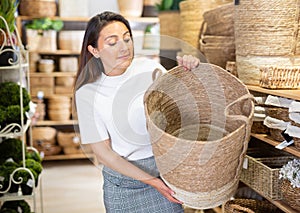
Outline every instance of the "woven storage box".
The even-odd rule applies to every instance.
[[[74,31],[64,31],[64,30],[59,32],[59,40],[58,38],[59,49],[65,50],[80,51],[81,51],[82,44],[84,35],[84,31],[80,30]]]
[[[291,207],[300,212],[300,188],[293,188],[289,181],[287,180],[282,180],[284,181],[280,181],[280,188],[282,193],[283,199],[286,203],[288,203]]]
[[[233,200],[227,201],[224,206],[224,213],[277,213],[279,212],[278,208],[269,202],[268,201],[264,201],[251,199],[235,199]]]
[[[293,66],[295,67],[289,66],[282,67],[276,66],[265,66],[260,68],[260,86],[263,87],[273,89],[295,89],[300,88],[300,66]]]
[[[78,134],[74,132],[63,132],[59,131],[57,134],[57,140],[59,145],[63,147],[79,147],[80,145],[80,138]]]
[[[289,110],[288,108],[278,107],[265,107],[266,113],[266,115],[270,116],[270,117],[285,121],[290,121],[289,114]]]
[[[20,2],[19,9],[20,15],[26,16],[43,17],[52,17],[56,15],[57,11],[56,1],[54,0],[21,0]]]
[[[243,157],[247,148],[254,109],[253,101],[249,100],[251,95],[245,86],[236,78],[220,67],[207,63],[203,63],[196,69],[190,72],[185,72],[183,67],[176,67],[165,74],[156,79],[147,91],[144,98],[147,123],[153,150],[157,165],[163,179],[175,192],[178,199],[184,202],[186,206],[202,209],[216,207],[228,200],[236,192]]]
[[[42,31],[30,29],[26,29],[27,47],[30,51],[56,51],[57,49],[57,31],[53,30],[46,30]]]
[[[265,197],[272,199],[281,199],[282,195],[280,190],[279,179],[279,172],[280,168],[293,158],[289,156],[274,157],[264,158],[256,158],[252,157],[247,154],[245,158],[247,165],[243,168],[241,173],[240,180],[258,192]]]
[[[229,3],[229,4],[222,5],[218,7],[211,10],[209,10],[203,13],[203,17],[204,19],[203,23],[204,25],[204,29],[203,30],[205,35],[234,36],[234,24],[233,19],[234,11],[234,7],[233,3]]]
[[[56,129],[51,127],[36,127],[32,128],[32,139],[34,147],[43,147],[51,145],[54,145],[56,142]]]
[[[235,61],[235,50],[234,37],[228,36],[214,36],[202,35],[200,41],[200,49],[206,57],[209,63],[211,63],[219,66],[226,69],[226,65],[227,61]]]
[[[236,42],[237,68],[239,74],[239,78],[244,82],[248,84],[259,85],[260,81],[260,66],[270,65],[291,66],[300,65],[299,58],[300,54],[299,19],[299,4],[297,0],[272,0],[268,1],[260,0],[240,0],[238,5],[235,5],[235,9],[234,26]]]

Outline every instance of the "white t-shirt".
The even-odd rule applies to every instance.
[[[148,132],[146,128],[146,122],[143,99],[145,92],[152,83],[152,73],[157,67],[166,73],[165,67],[153,60],[145,58],[138,58],[133,60],[131,64],[123,74],[118,76],[107,76],[103,74],[96,82],[86,84],[76,91],[76,105],[79,124],[79,128],[81,137],[81,143],[86,144],[100,142],[109,139],[111,139],[112,149],[121,156],[129,160],[136,160],[146,158],[153,155]]]

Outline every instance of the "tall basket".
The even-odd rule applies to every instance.
[[[187,72],[181,67],[176,67],[156,79],[146,93],[144,98],[147,123],[154,154],[161,176],[169,187],[175,191],[175,196],[187,206],[198,209],[207,209],[217,207],[231,198],[234,194],[238,186],[243,158],[247,149],[254,110],[254,105],[249,91],[241,81],[220,67],[212,64],[202,63],[197,69]]]

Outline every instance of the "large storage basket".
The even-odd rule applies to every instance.
[[[176,67],[158,78],[147,91],[144,98],[147,123],[154,154],[161,176],[165,181],[176,193],[176,197],[190,207],[201,209],[216,207],[228,200],[235,192],[238,185],[241,166],[248,143],[254,108],[249,91],[238,79],[220,67],[207,63],[203,63],[195,70],[187,72],[181,67]]]
[[[293,208],[298,211],[300,211],[300,188],[296,188],[292,187],[291,183],[287,180],[284,180],[280,182],[280,188],[282,193],[283,199],[286,202]]]
[[[260,66],[271,65],[289,66],[300,65],[300,46],[299,27],[300,15],[299,0],[272,0],[268,1],[260,0],[240,0],[238,5],[235,5],[235,12],[234,25],[237,62],[237,68],[240,80],[248,84],[259,85],[260,77]]]
[[[256,158],[246,155],[245,160],[247,161],[247,165],[242,169],[242,173],[240,178],[242,182],[243,182],[258,192],[265,197],[272,199],[281,199],[282,195],[280,190],[279,179],[279,169],[293,158],[289,156],[283,156],[264,158]]]
[[[52,17],[56,15],[57,11],[56,1],[54,0],[22,0],[20,1],[19,12],[20,10],[20,15],[26,16],[45,17]]]

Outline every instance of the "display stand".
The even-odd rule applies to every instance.
[[[28,199],[32,200],[33,204],[33,211],[37,213],[36,197],[37,193],[39,191],[40,195],[40,205],[41,211],[38,212],[43,212],[43,205],[41,185],[41,175],[39,175],[39,190],[38,190],[37,189],[34,176],[30,169],[27,168],[25,162],[26,157],[25,155],[27,150],[33,151],[38,153],[36,149],[32,146],[31,141],[29,145],[30,146],[26,146],[26,134],[29,129],[30,131],[30,117],[24,119],[23,100],[23,93],[22,89],[26,88],[28,92],[30,87],[29,80],[29,76],[28,53],[23,46],[17,30],[15,30],[17,41],[14,41],[11,33],[9,32],[7,23],[5,19],[0,15],[0,21],[5,23],[6,30],[0,28],[0,33],[4,39],[3,43],[0,47],[0,55],[14,55],[13,58],[8,57],[7,64],[8,65],[0,66],[0,76],[2,71],[9,71],[18,70],[19,74],[19,78],[17,83],[20,85],[20,106],[21,114],[20,123],[11,123],[4,126],[0,126],[0,143],[5,140],[9,138],[16,138],[22,140],[22,164],[17,168],[10,174],[8,183],[8,187],[4,189],[4,186],[0,184],[0,192],[2,195],[0,198],[0,209],[3,204],[6,201],[26,200]],[[17,171],[23,171],[27,172],[30,176],[32,181],[32,193],[28,195],[23,195],[20,184],[21,184],[24,178],[16,178]],[[18,188],[17,192],[11,193],[9,192],[12,185],[17,184]],[[5,43],[11,43],[11,48],[5,48]]]

